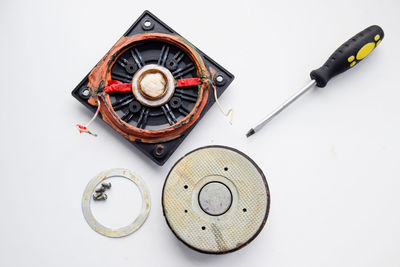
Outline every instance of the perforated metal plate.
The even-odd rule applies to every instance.
[[[231,252],[239,249],[251,242],[261,231],[266,222],[269,210],[270,198],[268,186],[264,175],[260,169],[251,159],[241,152],[232,148],[220,146],[209,146],[192,151],[177,162],[171,170],[164,184],[162,200],[164,215],[169,226],[178,239],[193,249],[203,253],[220,254]]]

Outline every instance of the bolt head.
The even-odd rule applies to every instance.
[[[111,183],[109,182],[104,182],[102,183],[102,187],[104,187],[106,189],[110,189],[111,187]]]
[[[107,195],[104,193],[100,193],[100,195],[96,196],[97,195],[93,195],[93,199],[97,201],[104,200],[105,200],[107,199]]]
[[[102,186],[98,188],[94,191],[97,193],[103,193],[104,192],[106,188]]]
[[[94,193],[93,195],[93,199],[95,200],[99,200],[97,199],[102,196],[103,193],[101,192],[97,192],[99,193]]]

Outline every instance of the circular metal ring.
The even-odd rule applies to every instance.
[[[105,171],[101,173],[92,179],[87,185],[83,195],[82,202],[82,211],[85,218],[90,227],[95,231],[105,236],[112,237],[121,237],[126,236],[134,232],[141,227],[147,218],[150,211],[150,195],[146,185],[141,178],[130,171],[126,169],[110,169],[112,170]],[[112,229],[105,226],[98,222],[92,213],[90,205],[95,188],[100,184],[106,179],[114,177],[120,177],[125,178],[135,183],[141,193],[142,199],[142,206],[141,211],[137,218],[130,224],[126,226],[115,229]]]
[[[151,20],[147,18],[142,22],[142,29],[148,31],[153,29],[154,27],[154,22]]]
[[[214,77],[214,81],[217,86],[221,86],[225,85],[226,81],[225,77],[220,73],[217,73]]]
[[[80,96],[81,97],[86,100],[90,98],[90,91],[88,87],[84,86],[80,88],[78,92]]]
[[[135,97],[141,104],[148,106],[160,106],[168,102],[174,93],[175,91],[175,81],[170,71],[164,67],[159,65],[153,64],[149,64],[140,69],[133,77],[132,84],[132,90]],[[158,98],[154,99],[150,99],[142,92],[140,83],[143,76],[147,73],[152,73],[150,72],[158,73],[162,74],[166,82],[166,87],[164,93]]]

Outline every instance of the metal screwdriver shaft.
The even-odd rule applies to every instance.
[[[281,105],[247,132],[245,136],[249,137],[258,131],[293,102],[305,93],[311,88],[315,86],[321,87],[325,87],[328,81],[333,77],[353,67],[369,54],[378,45],[379,45],[384,36],[383,30],[376,24],[365,29],[343,44],[337,49],[319,69],[314,70],[310,73],[311,81],[303,88]]]
[[[277,115],[280,113],[287,107],[301,96],[316,85],[316,81],[312,80],[303,88],[281,105],[275,109],[272,113],[263,119],[255,126],[248,131],[246,135],[248,137],[259,131],[260,129],[270,121]]]

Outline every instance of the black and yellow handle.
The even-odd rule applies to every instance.
[[[384,33],[380,26],[375,25],[367,28],[359,33],[339,47],[329,58],[321,68],[314,70],[310,73],[311,79],[315,80],[318,87],[325,87],[328,81],[333,77],[353,67],[364,58],[378,45],[379,45],[384,36]]]

